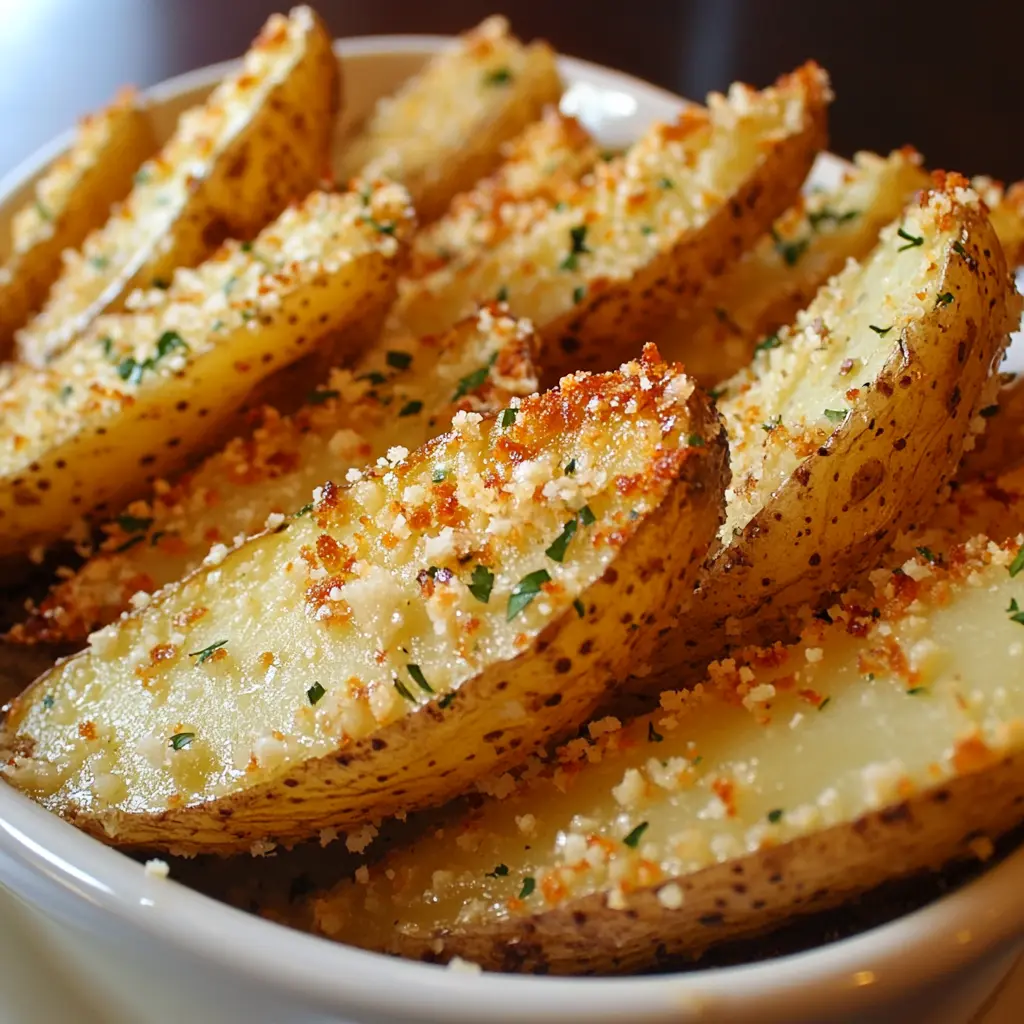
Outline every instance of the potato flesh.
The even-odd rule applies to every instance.
[[[962,221],[948,216],[948,203],[942,195],[925,207],[913,205],[881,234],[877,247],[863,264],[849,266],[820,290],[813,303],[798,315],[793,331],[781,330],[779,346],[759,352],[753,364],[725,382],[720,406],[729,437],[733,474],[726,519],[719,535],[725,544],[738,534],[796,469],[837,430],[858,398],[870,392],[880,371],[899,346],[903,330],[935,309],[943,276],[936,272],[950,256],[952,244],[959,243]],[[919,246],[907,239],[924,239]]]
[[[409,458],[403,448],[390,451],[384,465],[349,488],[328,491],[327,502],[229,553],[214,551],[203,570],[158,596],[150,607],[93,635],[90,652],[58,667],[29,691],[7,725],[34,744],[34,757],[11,778],[51,809],[78,814],[151,811],[209,799],[272,779],[290,764],[328,754],[404,719],[413,708],[456,689],[489,664],[511,660],[564,613],[575,615],[572,602],[605,573],[621,547],[655,511],[668,483],[651,469],[690,451],[684,405],[693,389],[687,378],[669,372],[652,384],[634,363],[620,388],[606,393],[601,381],[566,386],[597,389],[571,425],[553,420],[546,395],[525,400],[511,426],[461,413],[454,429]],[[542,592],[513,616],[509,604],[514,586],[541,568],[551,575]],[[493,564],[493,588],[485,604],[469,588],[478,564]],[[466,515],[457,535],[440,525],[455,496]],[[546,552],[572,518],[578,523],[560,561]],[[507,483],[508,491],[484,487],[488,472]],[[179,751],[170,745],[175,735],[195,733]],[[519,463],[508,446],[522,445],[530,457]],[[509,700],[508,716],[523,716],[523,708]],[[315,701],[308,691],[319,683],[325,692]],[[700,436],[699,452],[716,439]],[[432,565],[448,573],[424,573]]]
[[[19,359],[39,367],[65,348],[80,330],[107,308],[118,308],[132,286],[149,287],[154,277],[169,276],[175,265],[197,263],[205,254],[202,248],[192,252],[194,230],[226,218],[239,235],[247,226],[251,235],[263,225],[253,217],[276,215],[287,200],[311,189],[329,151],[313,143],[307,153],[291,154],[275,171],[277,182],[268,181],[261,161],[248,152],[241,170],[220,186],[216,198],[233,204],[233,217],[213,203],[207,182],[251,125],[289,115],[298,98],[289,95],[279,110],[268,109],[268,101],[294,78],[293,89],[302,89],[301,104],[310,121],[322,113],[324,96],[306,93],[306,77],[316,80],[316,64],[330,45],[320,22],[308,7],[296,7],[287,18],[275,14],[246,54],[240,71],[221,82],[204,104],[183,114],[173,138],[136,173],[135,186],[121,208],[85,241],[80,253],[71,253],[45,307],[18,335]],[[285,193],[267,210],[268,196],[295,177],[300,187]],[[331,77],[329,102],[334,103],[335,82]],[[181,246],[178,260],[167,265]],[[268,144],[279,142],[271,132]],[[303,173],[307,163],[316,165]]]
[[[6,356],[14,332],[45,299],[51,285],[61,272],[63,250],[78,247],[91,231],[101,226],[109,215],[111,206],[130,192],[134,170],[151,155],[156,145],[147,116],[133,90],[125,90],[105,109],[82,120],[73,146],[53,164],[35,186],[33,200],[17,212],[12,222],[9,260],[0,270],[0,355]]]
[[[707,288],[697,302],[685,306],[657,340],[664,357],[684,363],[689,373],[705,386],[713,386],[749,364],[756,341],[790,323],[828,278],[842,270],[848,258],[863,259],[874,245],[882,228],[897,217],[914,191],[928,186],[929,178],[921,168],[921,157],[912,150],[897,150],[885,159],[871,153],[857,153],[856,164],[833,190],[814,192],[776,222],[773,232]]]
[[[472,190],[456,196],[444,216],[418,233],[413,243],[411,265],[405,277],[416,279],[443,266],[468,264],[473,258],[516,232],[521,232],[543,217],[597,160],[597,147],[584,128],[572,118],[550,109],[542,119],[529,126],[515,142],[505,161],[493,175],[477,183]]]
[[[171,288],[138,295],[135,313],[102,317],[47,369],[20,372],[0,397],[0,551],[9,554],[60,535],[76,518],[108,502],[117,507],[142,491],[160,472],[169,472],[209,440],[219,423],[238,407],[255,384],[302,355],[326,332],[338,330],[387,302],[404,240],[413,222],[407,194],[400,186],[386,183],[362,194],[311,194],[302,206],[289,209],[251,244],[232,243],[196,271],[179,271]]]
[[[403,293],[391,316],[390,330],[415,335],[439,331],[469,312],[475,303],[505,293],[512,313],[531,319],[540,331],[559,318],[585,309],[588,300],[615,283],[629,281],[658,256],[678,246],[708,223],[734,192],[756,172],[768,144],[805,132],[820,98],[824,83],[815,78],[813,88],[804,79],[759,92],[735,85],[728,98],[710,96],[708,111],[689,109],[674,126],[656,125],[619,159],[596,167],[593,180],[521,235],[515,235],[467,267],[442,268]]]
[[[1002,549],[981,539],[972,545],[968,559],[950,573],[919,557],[903,565],[907,575],[884,577],[857,617],[870,631],[862,639],[850,634],[839,607],[832,610],[836,625],[816,621],[780,665],[767,658],[715,665],[709,682],[695,695],[683,691],[662,695],[662,709],[620,728],[607,720],[590,725],[591,741],[575,740],[562,751],[562,761],[526,768],[527,781],[494,783],[484,791],[507,793],[369,866],[369,883],[346,881],[313,902],[318,928],[336,939],[375,949],[395,948],[399,936],[423,939],[450,928],[457,936],[502,920],[536,914],[594,893],[607,893],[609,910],[627,908],[632,890],[672,886],[670,880],[840,824],[991,764],[1024,746],[1024,687],[1019,666],[1024,655],[1024,626],[1011,618],[1010,601],[1024,602],[1024,576],[1012,577],[1008,570],[1021,538]],[[672,911],[676,890],[667,887],[661,905]],[[872,599],[882,616],[871,620]]]
[[[163,485],[152,500],[135,502],[110,525],[100,554],[55,588],[32,621],[11,631],[15,640],[83,641],[88,632],[117,618],[138,591],[150,593],[199,566],[213,543],[227,543],[262,530],[269,516],[291,512],[306,502],[314,488],[328,479],[344,480],[348,469],[371,464],[393,446],[415,449],[444,428],[458,409],[493,412],[536,390],[537,383],[530,357],[534,339],[527,325],[486,309],[441,339],[428,338],[392,351],[381,347],[364,358],[353,371],[337,370],[311,395],[311,404],[294,417],[283,418],[270,411],[252,438],[237,438],[176,485]]]
[[[440,53],[393,95],[380,100],[360,134],[344,144],[337,175],[341,181],[353,176],[388,176],[403,183],[409,190],[423,223],[440,216],[453,196],[492,171],[501,159],[501,146],[538,117],[545,105],[557,103],[562,90],[553,52],[543,42],[525,46],[510,34],[506,19],[492,16],[461,38],[453,49]]]

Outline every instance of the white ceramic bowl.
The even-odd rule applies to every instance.
[[[46,943],[49,972],[60,973],[77,991],[78,1020],[93,1019],[86,1007],[92,1001],[96,1020],[259,1022],[370,1021],[503,1022],[517,1020],[572,1022],[777,1022],[881,1020],[961,1024],[1005,973],[1024,933],[1024,849],[954,895],[889,924],[816,950],[763,963],[671,976],[613,979],[567,979],[463,974],[350,949],[252,917],[176,884],[147,876],[139,865],[73,829],[7,787],[0,785],[0,882],[33,910],[22,941]],[[630,142],[654,119],[672,118],[684,101],[630,77],[577,60],[562,59],[562,70],[569,87],[564,104],[609,146]],[[335,48],[344,69],[347,97],[343,126],[365,115],[376,97],[390,91],[447,41],[433,37],[379,37],[338,42]],[[202,97],[232,65],[224,64],[179,77],[150,91],[161,128],[169,133],[179,112]],[[6,222],[36,176],[70,141],[65,135],[0,181],[0,236],[7,237]],[[815,180],[826,183],[841,171],[841,161],[825,156],[816,168]]]

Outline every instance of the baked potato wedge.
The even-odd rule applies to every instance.
[[[196,469],[173,483],[160,483],[150,499],[135,501],[107,527],[100,551],[71,576],[58,583],[32,617],[12,629],[8,637],[16,642],[84,644],[89,632],[108,623],[159,587],[181,578],[200,565],[214,543],[228,544],[265,528],[304,503],[315,487],[328,479],[344,480],[348,471],[374,462],[395,445],[413,450],[441,431],[457,411],[494,412],[537,390],[533,354],[536,342],[529,325],[503,315],[499,307],[488,307],[440,337],[430,336],[402,349],[372,351],[351,371],[337,370],[309,396],[308,404],[293,417],[282,417],[272,408],[263,409],[260,423],[249,437],[238,437]]]
[[[990,178],[982,176],[972,179],[972,185],[989,207],[990,217],[1004,250],[1008,264],[1012,269],[1024,265],[1024,182],[1015,183],[1006,189],[999,183]]]
[[[444,802],[483,775],[501,770],[585,718],[614,682],[625,675],[692,591],[696,570],[720,520],[725,467],[725,438],[711,402],[679,371],[660,363],[654,350],[615,373],[566,377],[555,391],[522,399],[495,418],[460,411],[450,430],[412,454],[396,446],[372,469],[316,489],[312,502],[232,551],[214,549],[200,571],[156,594],[151,603],[91,636],[89,650],[60,664],[25,691],[8,716],[3,744],[15,761],[9,780],[77,825],[117,846],[226,853],[314,836],[323,829],[362,829],[386,815]]]
[[[431,59],[423,70],[403,85],[396,94],[381,99],[361,130],[346,143],[336,164],[340,181],[356,175],[367,177],[388,176],[402,182],[410,192],[421,221],[426,224],[443,213],[454,196],[471,188],[478,180],[491,173],[502,160],[502,146],[538,118],[546,105],[558,103],[563,87],[556,67],[556,55],[546,43],[536,42],[525,46],[510,33],[507,19],[495,15],[461,37],[454,47]]]
[[[170,287],[138,295],[135,312],[101,317],[44,369],[22,371],[0,395],[0,555],[12,555],[60,537],[83,515],[108,517],[205,448],[258,382],[312,350],[320,339],[330,339],[388,304],[414,220],[406,191],[388,182],[346,194],[311,193],[300,206],[289,208],[251,243],[230,242],[197,270],[178,270]]]
[[[311,903],[318,932],[350,944],[430,960],[467,959],[488,969],[562,974],[624,972],[695,958],[712,945],[762,932],[793,918],[840,904],[888,880],[941,866],[955,859],[991,854],[991,840],[1024,818],[1024,625],[1024,575],[1018,575],[1020,540],[1001,547],[980,538],[961,546],[961,558],[948,568],[916,556],[896,572],[883,571],[874,593],[850,595],[829,610],[831,624],[815,619],[795,646],[748,650],[715,666],[701,688],[662,694],[660,710],[623,725],[614,719],[598,720],[546,761],[486,787],[492,795],[326,892],[296,902],[296,915]]]
[[[102,226],[110,214],[112,205],[125,197],[131,189],[135,170],[155,152],[157,144],[146,114],[134,89],[123,89],[106,109],[81,119],[74,143],[46,172],[35,185],[32,198],[13,218],[7,260],[0,269],[0,359],[10,359],[15,332],[43,303],[52,284],[60,276],[64,249],[77,249],[89,233]]]
[[[829,278],[843,269],[848,259],[863,259],[876,244],[881,229],[897,218],[915,191],[929,186],[930,179],[921,167],[921,155],[906,147],[884,158],[871,153],[857,153],[854,165],[834,189],[812,192],[779,218],[765,237],[722,275],[713,280],[696,300],[681,308],[659,336],[658,348],[686,366],[688,372],[703,385],[711,388],[749,364],[757,342],[791,322]]]
[[[120,310],[132,289],[157,287],[170,280],[175,268],[196,265],[228,237],[250,239],[290,203],[310,191],[327,168],[339,94],[338,70],[328,33],[317,15],[308,7],[296,7],[288,17],[272,15],[246,55],[241,70],[223,81],[202,105],[183,115],[174,134],[161,151],[138,170],[130,195],[104,226],[89,235],[80,252],[70,254],[44,308],[16,335],[19,360],[40,367],[59,353],[102,312]]]
[[[761,92],[736,84],[727,97],[711,94],[707,109],[690,107],[674,125],[657,124],[621,157],[596,167],[593,175],[524,232],[514,234],[466,266],[445,267],[403,286],[389,322],[390,332],[415,336],[440,331],[471,311],[477,303],[502,295],[514,315],[531,319],[544,341],[543,367],[552,377],[575,368],[605,368],[630,355],[683,302],[691,300],[709,280],[750,247],[792,202],[825,137],[825,114],[830,95],[826,74],[810,63]]]
[[[719,406],[729,434],[732,481],[718,549],[710,556],[694,605],[664,650],[664,665],[704,664],[721,653],[723,642],[764,642],[782,637],[790,613],[848,585],[856,573],[874,564],[899,530],[927,518],[939,502],[969,440],[984,422],[978,412],[989,405],[1008,335],[1020,320],[1020,305],[998,241],[979,198],[959,176],[937,174],[934,188],[916,196],[900,219],[882,231],[878,245],[862,264],[853,263],[824,287],[792,327],[762,342],[754,362],[723,385]]]
[[[504,161],[494,174],[477,182],[470,190],[455,196],[443,216],[419,232],[413,242],[411,261],[405,277],[416,278],[451,265],[467,265],[473,258],[540,219],[593,167],[599,157],[597,146],[579,122],[550,107],[542,116],[502,149]]]

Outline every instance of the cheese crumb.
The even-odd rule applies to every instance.
[[[161,859],[155,858],[146,861],[144,868],[146,876],[154,878],[163,879],[168,878],[170,869],[168,863]]]
[[[681,908],[684,902],[684,894],[682,889],[677,882],[672,882],[660,888],[657,892],[657,898],[659,903],[667,909],[674,910]]]

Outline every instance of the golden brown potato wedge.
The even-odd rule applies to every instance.
[[[87,238],[80,252],[70,254],[43,310],[16,336],[19,359],[39,367],[62,351],[100,312],[120,310],[132,289],[155,287],[170,280],[175,267],[196,265],[228,237],[250,239],[291,201],[307,194],[327,168],[339,94],[338,70],[328,33],[317,15],[308,7],[296,7],[288,17],[272,15],[245,57],[241,70],[223,81],[202,105],[186,113],[165,148],[136,172],[133,191],[106,224]]]
[[[537,389],[533,352],[536,342],[528,325],[503,315],[499,308],[490,306],[441,337],[430,336],[402,349],[372,351],[351,371],[336,370],[309,397],[309,403],[293,417],[283,417],[268,407],[251,437],[237,438],[191,473],[172,484],[160,483],[151,499],[134,502],[108,526],[100,551],[76,573],[58,583],[34,615],[11,631],[10,638],[19,642],[84,643],[89,632],[114,620],[143,595],[181,578],[201,564],[213,543],[227,544],[263,529],[267,520],[300,507],[316,487],[328,479],[344,480],[348,470],[370,464],[395,445],[414,450],[440,431],[459,410],[487,413],[500,410]]]
[[[106,109],[82,119],[73,145],[47,171],[35,186],[32,200],[17,213],[12,222],[10,251],[6,262],[0,270],[0,360],[10,357],[15,332],[43,303],[52,284],[60,276],[64,249],[77,249],[89,233],[102,226],[110,214],[112,205],[130,192],[135,171],[156,150],[156,141],[146,114],[134,90],[124,88]]]
[[[874,251],[863,264],[852,264],[826,286],[791,328],[764,342],[753,364],[726,382],[719,404],[729,435],[733,478],[718,550],[710,558],[694,605],[665,651],[664,664],[704,663],[721,652],[723,642],[761,642],[779,638],[792,611],[846,586],[855,574],[874,563],[899,531],[930,516],[954,473],[966,443],[983,422],[977,413],[988,405],[1009,331],[1019,322],[1020,305],[994,232],[978,197],[960,177],[938,175],[935,188],[916,197],[899,220],[884,230]]]
[[[0,555],[12,555],[58,538],[82,515],[108,517],[132,498],[147,492],[156,478],[181,467],[190,456],[201,454],[257,383],[312,350],[320,339],[331,338],[389,304],[413,220],[406,191],[392,182],[344,194],[312,193],[300,206],[289,208],[251,243],[230,242],[197,270],[179,270],[169,288],[137,295],[134,313],[102,316],[44,369],[22,371],[0,395]]]
[[[597,167],[593,176],[523,233],[516,233],[469,264],[446,267],[403,286],[388,329],[395,334],[419,335],[443,330],[482,302],[503,295],[514,315],[531,319],[544,340],[544,368],[551,377],[576,368],[604,368],[633,353],[651,332],[757,240],[797,197],[800,184],[825,138],[825,112],[830,96],[826,75],[815,65],[807,65],[761,93],[737,84],[726,97],[712,94],[708,109],[689,108],[674,125],[656,125],[622,157]]]
[[[701,688],[662,694],[661,709],[623,726],[615,719],[598,720],[549,760],[491,782],[475,807],[359,872],[327,894],[299,900],[292,914],[311,904],[319,932],[350,944],[431,960],[467,959],[488,969],[564,973],[620,972],[648,968],[680,956],[697,957],[712,945],[762,932],[798,916],[840,904],[887,880],[942,866],[953,859],[991,854],[991,840],[1024,817],[1024,613],[1024,575],[1016,575],[1021,539],[1000,548],[981,539],[967,545],[957,565],[943,568],[918,557],[895,572],[883,571],[874,592],[850,595],[830,610],[831,623],[814,619],[799,644],[743,651],[735,660],[716,664]]]
[[[813,192],[784,214],[760,242],[722,275],[713,280],[697,299],[681,308],[659,336],[659,347],[686,366],[688,372],[704,386],[711,388],[749,364],[757,342],[791,322],[830,277],[842,270],[848,259],[863,259],[875,244],[880,230],[898,216],[915,191],[927,187],[931,180],[921,168],[921,156],[908,147],[883,158],[871,153],[857,153],[854,165],[835,189]]]
[[[492,172],[502,160],[502,146],[538,118],[546,105],[557,103],[563,91],[554,53],[543,41],[525,46],[510,33],[507,19],[495,15],[461,37],[455,47],[436,56],[394,95],[381,100],[361,131],[346,144],[338,168],[340,181],[355,176],[391,176],[407,186],[423,224],[443,214],[452,198]]]
[[[202,569],[91,638],[89,650],[60,664],[26,691],[7,719],[5,747],[16,760],[9,780],[81,827],[120,846],[227,852],[315,835],[322,829],[366,827],[375,818],[444,801],[584,719],[615,681],[642,657],[691,592],[697,567],[720,519],[725,463],[724,432],[710,402],[682,373],[659,362],[654,350],[615,373],[566,377],[556,391],[524,398],[494,418],[461,411],[449,431],[412,454],[396,446],[372,469],[317,489],[312,502],[230,552],[214,547]]]
[[[452,265],[467,266],[472,259],[515,233],[520,233],[545,215],[598,160],[598,150],[587,131],[574,119],[551,108],[503,150],[505,160],[494,174],[476,183],[472,189],[455,197],[442,217],[419,232],[414,240],[410,265],[405,276],[413,279]]]

